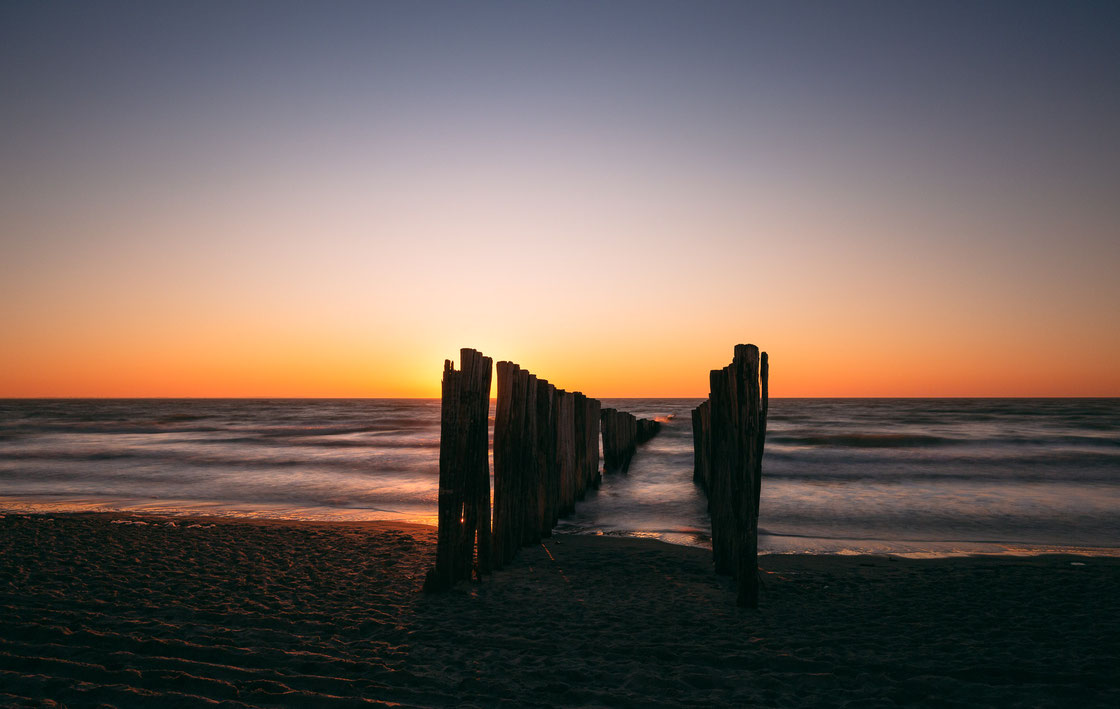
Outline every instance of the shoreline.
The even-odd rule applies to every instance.
[[[419,592],[434,553],[435,528],[388,522],[327,523],[91,514],[42,516],[4,513],[0,529],[0,707],[50,699],[76,705],[151,706],[172,702],[229,706],[348,706],[370,701],[408,706],[495,705],[506,702],[543,706],[627,706],[921,704],[1068,706],[1116,706],[1120,692],[1120,559],[1082,556],[968,557],[916,560],[882,556],[768,555],[761,558],[763,597],[758,612],[736,608],[730,580],[713,572],[708,551],[651,540],[605,536],[556,535],[479,583],[462,583],[447,593],[428,596]]]
[[[943,559],[979,556],[1026,558],[1038,556],[1071,555],[1095,558],[1120,558],[1120,547],[1112,547],[990,540],[982,541],[958,540],[895,540],[880,538],[829,538],[769,533],[760,529],[760,558],[772,556],[879,556],[906,559]],[[287,516],[269,516],[266,512],[243,512],[227,514],[210,514],[188,510],[182,512],[137,510],[125,508],[108,508],[105,503],[49,502],[40,497],[0,495],[0,515],[63,516],[119,516],[144,518],[271,525],[416,526],[436,529],[434,513],[430,516],[401,513],[397,516],[373,519],[319,518],[302,518]],[[688,532],[611,531],[594,533],[564,529],[565,519],[561,521],[553,536],[601,537],[615,539],[650,539],[671,545],[711,551],[710,543],[680,542],[672,539],[694,535]],[[788,539],[804,540],[801,544],[824,543],[841,547],[837,549],[798,549]],[[933,547],[928,549],[902,550],[895,548],[873,548],[878,545],[900,547]],[[850,547],[864,547],[853,552]]]
[[[332,520],[298,519],[279,517],[229,516],[184,513],[180,514],[120,511],[55,511],[51,512],[12,510],[0,507],[0,521],[6,517],[51,518],[73,519],[125,524],[158,524],[175,523],[172,527],[184,527],[190,525],[243,525],[259,527],[291,528],[351,529],[377,531],[401,531],[436,534],[437,525],[389,519],[365,520]],[[1035,557],[1068,557],[1094,559],[1120,557],[1120,549],[1097,547],[1067,547],[1060,550],[1018,553],[960,553],[920,556],[907,553],[797,552],[759,552],[759,558],[832,558],[855,559],[868,558],[907,561],[928,561],[975,558],[1007,559],[1027,559]],[[561,530],[554,532],[552,539],[602,539],[626,543],[633,542],[696,550],[709,554],[711,548],[693,544],[680,544],[636,533],[609,533],[591,534]],[[1093,553],[1082,553],[1082,549]]]

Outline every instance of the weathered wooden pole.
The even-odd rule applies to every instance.
[[[626,462],[625,467],[628,472],[629,465],[636,450],[636,444],[638,436],[638,426],[636,417],[628,412],[625,414],[626,430]]]
[[[477,548],[477,567],[479,574],[490,572],[490,492],[488,446],[488,415],[492,360],[473,349],[465,348],[460,351],[460,370],[456,371],[450,359],[445,361],[442,391],[436,563],[426,579],[425,590],[436,591],[449,588],[458,580],[470,578]]]
[[[746,441],[749,447],[749,486],[744,490],[741,508],[750,517],[743,522],[747,528],[746,545],[739,562],[738,606],[757,608],[759,599],[758,564],[758,526],[761,480],[768,406],[768,356],[753,345],[747,345],[743,352],[748,380],[748,425]]]
[[[734,545],[731,480],[738,455],[737,438],[734,433],[736,425],[737,407],[733,399],[734,387],[730,368],[710,371],[711,433],[711,487],[709,495],[712,527],[713,559],[717,573],[734,573]]]
[[[465,578],[470,579],[471,566],[470,562],[472,541],[477,549],[477,569],[479,574],[489,574],[491,570],[491,513],[489,447],[489,396],[492,374],[492,360],[471,349],[464,349],[460,352],[464,381],[469,384],[460,391],[465,398],[464,405],[470,409],[466,434],[468,442],[466,493],[464,509],[464,524],[467,564]]]
[[[547,468],[547,477],[543,488],[545,496],[544,515],[542,519],[542,536],[549,537],[558,519],[558,512],[560,492],[560,456],[558,444],[558,424],[560,417],[560,402],[562,390],[558,390],[554,385],[549,385],[548,392],[549,411],[548,418],[548,439],[545,447]]]
[[[600,420],[601,434],[603,449],[603,458],[604,472],[609,473],[615,468],[614,449],[611,437],[612,427],[610,421],[614,409],[603,407],[600,412]]]
[[[692,415],[694,442],[694,481],[707,495],[709,491],[710,479],[710,402],[706,400],[692,411]]]
[[[754,513],[757,519],[759,511],[761,480],[761,466],[764,453],[768,411],[768,355],[765,351],[760,354],[760,406],[761,410],[758,431],[756,464],[754,482]]]
[[[512,379],[517,366],[507,361],[499,361],[496,365],[496,387],[495,418],[493,438],[494,481],[493,516],[493,552],[495,568],[502,568],[505,554],[507,521],[511,505],[509,485],[511,475],[512,433],[510,425],[512,414]]]
[[[600,417],[601,403],[595,399],[588,398],[585,403],[586,409],[584,416],[584,434],[586,438],[585,447],[586,457],[584,462],[587,482],[585,487],[597,489],[600,484],[599,461]]]
[[[762,465],[768,408],[768,356],[753,345],[736,345],[732,363],[723,369],[710,371],[710,398],[693,411],[694,450],[695,454],[694,479],[707,493],[712,524],[713,556],[717,572],[733,574],[737,582],[737,604],[757,608],[758,592],[757,537]]]
[[[510,483],[511,503],[507,527],[506,562],[511,561],[520,547],[524,520],[525,491],[526,477],[524,466],[526,457],[525,448],[528,444],[525,438],[528,414],[527,410],[528,396],[527,390],[529,374],[526,370],[518,369],[513,378],[513,403],[511,421],[511,427],[515,432],[510,461],[512,478]]]
[[[559,459],[559,499],[557,513],[557,518],[570,514],[574,510],[575,494],[575,420],[574,393],[561,390],[559,397],[557,431],[557,455]]]
[[[616,443],[614,439],[615,430],[614,419],[615,410],[612,408],[603,408],[601,411],[601,430],[603,446],[604,473],[610,473],[616,470],[618,466],[617,462]]]
[[[760,352],[755,345],[736,345],[733,363],[736,373],[736,395],[738,407],[737,433],[740,444],[740,455],[734,473],[733,491],[736,526],[736,576],[738,583],[738,605],[748,607],[758,607],[757,522],[755,494],[757,473],[760,469],[758,458],[758,445],[761,411],[759,376]]]
[[[520,544],[520,526],[523,516],[521,511],[523,504],[521,486],[525,425],[526,383],[527,373],[515,364],[503,361],[497,363],[497,389],[493,447],[494,459],[494,491],[493,558],[495,567],[500,568],[511,560]]]
[[[521,545],[530,545],[538,543],[540,538],[539,498],[540,490],[540,471],[538,446],[540,445],[537,397],[540,390],[538,379],[535,375],[527,374],[524,385],[525,397],[525,420],[522,441],[521,458],[522,486],[521,532],[519,541]]]
[[[564,517],[574,512],[576,501],[580,494],[579,440],[580,436],[577,425],[577,412],[580,407],[578,403],[576,394],[574,392],[568,395],[568,406],[570,410],[567,423],[568,427],[567,432],[568,439],[566,451],[567,463],[569,470]]]
[[[451,361],[446,359],[442,383],[440,454],[439,472],[437,548],[435,566],[428,574],[425,584],[425,591],[436,591],[450,588],[456,579],[458,565],[455,556],[461,545],[463,505],[463,487],[464,469],[460,459],[459,424],[459,392],[461,385],[461,372],[455,370]]]
[[[552,412],[554,393],[554,387],[546,380],[538,378],[536,404],[537,441],[534,447],[536,455],[537,503],[537,539],[550,536],[552,527],[549,517],[549,505],[552,463],[553,455],[551,449],[553,435]]]
[[[573,404],[574,462],[573,475],[574,479],[573,502],[580,501],[584,499],[587,487],[587,479],[586,468],[588,437],[586,432],[587,424],[587,397],[580,392],[575,392]]]

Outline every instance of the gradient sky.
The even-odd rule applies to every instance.
[[[726,365],[737,342],[754,342],[771,353],[773,396],[1120,396],[1120,2],[311,2],[57,3],[8,1],[0,9],[0,396],[437,396],[443,361],[468,345],[593,396],[705,396],[709,370]]]

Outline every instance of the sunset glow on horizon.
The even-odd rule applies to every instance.
[[[1112,4],[659,3],[195,3],[156,8],[127,2],[58,6],[17,2],[0,7],[0,301],[0,397],[438,397],[443,362],[469,346],[593,397],[706,397],[709,371],[728,364],[736,343],[751,342],[770,353],[773,397],[1120,396],[1120,7]]]

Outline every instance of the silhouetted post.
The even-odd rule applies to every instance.
[[[710,479],[710,426],[709,401],[705,400],[696,408],[692,412],[694,444],[694,481],[707,495],[709,491]]]
[[[736,427],[737,407],[734,401],[733,371],[726,369],[710,371],[711,433],[711,487],[709,492],[714,564],[717,573],[734,573],[734,543],[731,480],[738,456],[738,441],[735,433]]]
[[[707,492],[712,524],[713,556],[717,572],[731,574],[737,579],[737,604],[757,608],[758,594],[757,538],[762,465],[768,408],[768,356],[753,345],[736,345],[732,363],[723,369],[710,371],[710,399],[693,410],[694,450],[694,478]]]
[[[536,474],[538,481],[539,528],[541,537],[551,537],[554,524],[552,515],[558,482],[556,450],[556,388],[546,380],[540,379],[536,381]]]
[[[567,516],[573,513],[580,488],[579,480],[581,472],[579,465],[578,449],[579,445],[579,437],[577,425],[577,412],[579,408],[575,392],[567,394],[568,417],[566,423],[567,428],[566,432],[567,440],[565,453],[568,472],[568,481],[566,493],[566,503],[563,515]]]
[[[456,371],[451,361],[446,359],[442,387],[437,546],[436,563],[425,582],[425,590],[435,591],[449,588],[457,580],[470,578],[477,544],[479,574],[490,571],[490,494],[488,447],[488,418],[492,360],[473,349],[463,348],[460,354],[461,371]]]
[[[557,454],[559,465],[559,494],[556,523],[559,517],[568,515],[574,509],[575,469],[575,438],[574,397],[573,393],[561,390],[558,394],[557,445]]]
[[[761,466],[764,453],[768,411],[768,355],[765,351],[760,354],[760,405],[761,411],[758,429],[757,446],[757,455],[755,460],[754,483],[754,513],[757,520],[759,511],[761,480]]]
[[[517,469],[520,464],[520,437],[523,430],[517,426],[517,410],[521,403],[518,396],[520,392],[517,382],[520,367],[508,361],[497,362],[497,388],[493,446],[494,468],[493,552],[494,568],[501,568],[512,556],[512,518],[516,511],[518,502],[515,488]]]
[[[526,473],[524,466],[526,457],[525,447],[530,444],[525,437],[527,422],[527,390],[529,374],[526,370],[518,369],[513,376],[513,405],[510,425],[514,433],[514,441],[510,463],[512,478],[510,483],[511,503],[507,525],[507,537],[505,562],[512,560],[520,546],[524,521]]]
[[[745,363],[747,382],[747,425],[744,439],[749,447],[748,485],[743,492],[742,513],[750,516],[746,521],[745,547],[739,561],[738,605],[754,608],[758,606],[758,526],[761,478],[762,472],[761,467],[765,441],[766,421],[768,410],[768,356],[753,345],[746,345],[741,352],[736,347],[736,360]]]
[[[587,424],[587,397],[580,392],[575,392],[573,406],[574,462],[574,501],[580,501],[584,499],[587,486],[587,451],[588,437],[586,432]]]
[[[760,353],[755,345],[736,345],[733,363],[736,373],[738,416],[738,437],[741,444],[740,454],[733,480],[732,492],[735,506],[738,595],[739,606],[758,607],[757,522],[755,494],[756,482],[760,468],[758,440],[759,436],[761,411],[759,375]]]
[[[586,438],[585,449],[586,457],[584,461],[587,482],[585,487],[597,489],[600,484],[599,461],[600,417],[601,403],[595,399],[588,398],[585,403],[586,409],[584,416],[584,434]]]
[[[424,590],[433,591],[450,588],[456,579],[458,566],[455,556],[461,545],[460,539],[463,533],[462,524],[464,468],[459,457],[459,392],[461,385],[461,372],[455,371],[451,360],[446,360],[442,383],[440,455],[438,499],[438,520],[436,562],[434,568],[428,572]]]
[[[525,398],[525,423],[523,433],[521,454],[522,488],[522,519],[520,544],[529,545],[538,543],[540,538],[539,498],[540,491],[539,438],[538,423],[539,409],[537,403],[537,397],[540,390],[538,379],[535,375],[527,374],[524,382]]]
[[[624,414],[612,408],[602,408],[601,413],[601,424],[603,443],[604,473],[625,472],[627,466],[624,464],[625,450]]]
[[[612,408],[602,408],[600,413],[601,427],[601,433],[603,449],[603,457],[604,473],[608,473],[616,468],[613,442],[611,438],[613,429],[610,420],[614,411]]]
[[[492,373],[492,360],[471,349],[463,349],[460,354],[464,380],[468,385],[461,390],[465,407],[469,407],[468,424],[466,432],[467,445],[466,466],[467,470],[464,511],[464,527],[466,547],[467,568],[464,578],[470,578],[471,543],[476,543],[478,571],[480,575],[491,573],[491,512],[489,446],[489,397]]]
[[[636,444],[638,436],[638,426],[636,417],[628,412],[625,414],[626,432],[626,441],[625,452],[626,458],[624,467],[626,472],[628,472],[629,465],[636,450]]]

